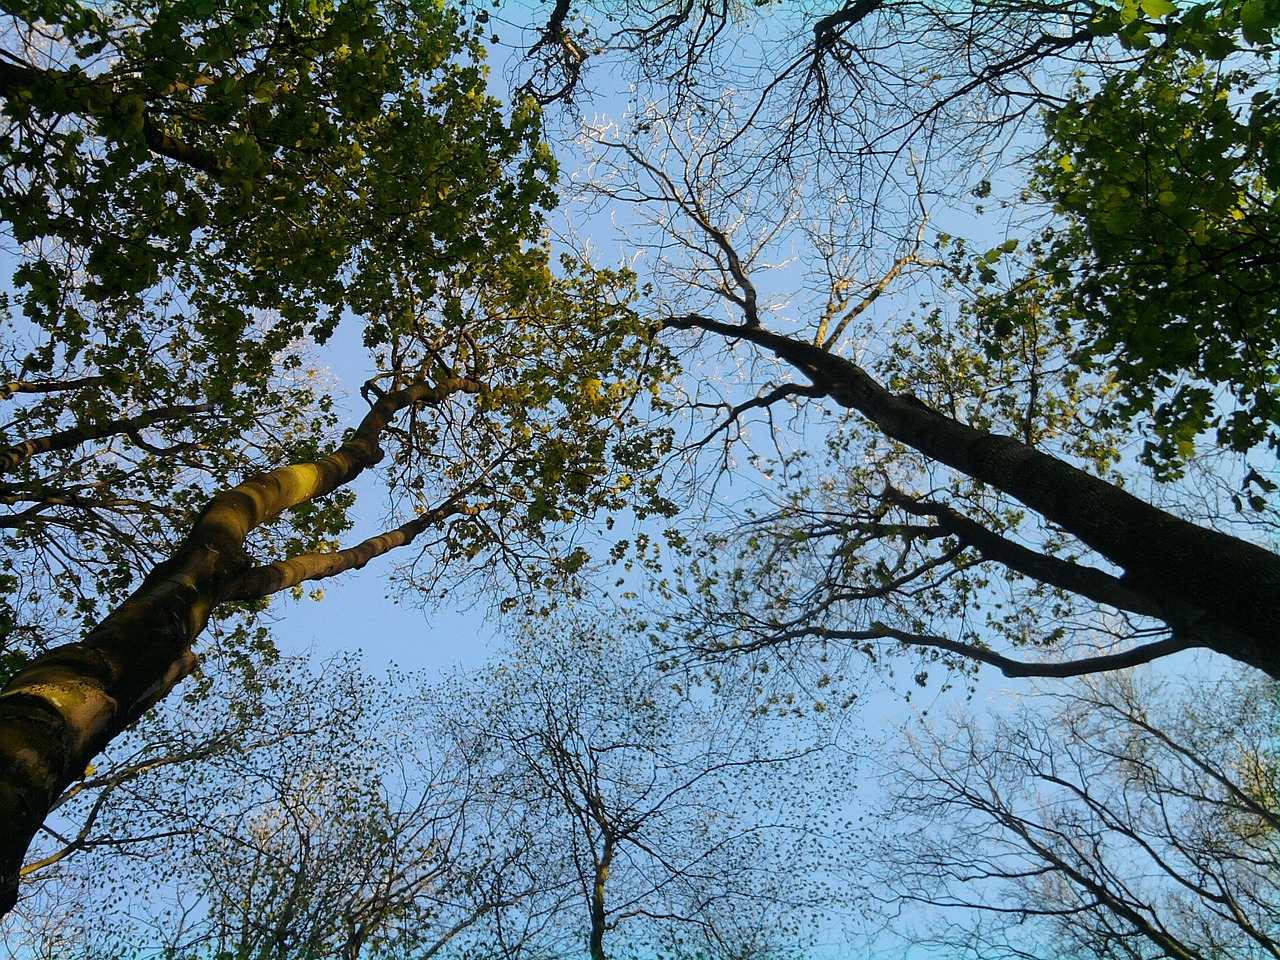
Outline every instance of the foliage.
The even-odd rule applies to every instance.
[[[665,430],[645,430],[653,389],[669,375],[672,360],[630,306],[632,275],[555,259],[540,227],[555,169],[530,103],[506,112],[486,93],[478,24],[442,4],[353,4],[37,6],[14,10],[0,76],[6,121],[4,215],[22,249],[15,282],[5,398],[19,397],[0,456],[15,478],[6,499],[29,506],[6,519],[22,551],[3,573],[14,598],[3,614],[14,677],[2,708],[21,714],[39,701],[80,732],[51,739],[47,753],[26,743],[32,726],[4,741],[4,772],[23,781],[25,815],[54,802],[92,755],[195,666],[190,646],[213,612],[257,611],[271,594],[359,567],[387,551],[419,541],[414,584],[441,596],[440,580],[482,575],[506,588],[542,581],[564,589],[588,559],[583,547],[564,543],[564,526],[596,510],[670,511],[651,473],[668,448]],[[342,313],[357,313],[376,372],[361,389],[372,409],[344,442],[334,442],[331,385],[305,358],[309,340],[325,341]],[[352,479],[384,459],[391,528],[352,547],[341,547]],[[252,624],[237,634],[242,670],[271,649]],[[97,707],[66,716],[48,671]],[[90,626],[84,642],[55,646]],[[47,765],[31,776],[28,757]]]
[[[309,359],[306,338],[326,339],[344,309],[381,319],[382,335],[410,298],[431,303],[438,277],[463,287],[493,262],[476,253],[513,254],[536,231],[539,204],[548,204],[552,164],[536,145],[537,115],[526,110],[508,120],[486,92],[476,27],[440,4],[165,4],[22,4],[7,8],[0,212],[20,247],[13,294],[7,294],[2,370],[5,422],[7,527],[5,632],[14,646],[38,649],[95,619],[165,552],[211,492],[252,470],[315,457],[333,426],[331,384]],[[346,493],[295,513],[257,545],[272,557],[323,547],[345,528]],[[393,296],[391,276],[412,263],[416,285]]]
[[[78,350],[87,334],[72,291],[122,320],[158,282],[176,282],[197,320],[198,349],[216,351],[237,343],[255,309],[280,314],[269,348],[278,349],[309,331],[323,341],[344,309],[394,315],[387,293],[400,264],[413,263],[419,277],[457,277],[488,262],[479,252],[508,252],[536,227],[538,206],[549,202],[550,159],[536,145],[537,113],[520,109],[508,122],[485,91],[479,30],[454,9],[430,2],[211,5],[181,2],[111,4],[31,4],[11,9],[20,56],[38,62],[6,68],[5,218],[21,244],[39,243],[19,273],[28,318],[61,335],[38,359],[47,366],[55,350]],[[68,283],[72,255],[84,279]],[[414,292],[428,300],[435,292],[425,281]]]
[[[1171,4],[1141,4],[1141,12],[1118,11],[1118,35],[1129,47],[1146,50],[1135,67],[1108,75],[1094,90],[1082,85],[1067,104],[1049,113],[1046,144],[1039,153],[1038,186],[1067,221],[1053,231],[1040,268],[1060,292],[1058,326],[1080,325],[1078,358],[1087,369],[1110,371],[1120,390],[1119,416],[1151,415],[1155,436],[1144,452],[1148,461],[1176,473],[1194,451],[1195,437],[1212,427],[1218,443],[1242,452],[1264,442],[1275,448],[1280,411],[1275,360],[1279,335],[1273,307],[1276,272],[1276,198],[1280,183],[1280,117],[1275,106],[1273,30],[1280,24],[1280,7],[1256,0],[1175,7]]]
[[[308,335],[323,342],[344,310],[362,315],[364,340],[380,370],[369,396],[423,377],[480,376],[487,388],[482,400],[434,423],[415,422],[393,462],[391,482],[407,514],[419,516],[447,504],[453,524],[421,585],[453,561],[496,549],[519,578],[536,577],[548,526],[638,498],[651,509],[668,510],[647,475],[664,448],[660,434],[639,432],[638,381],[660,382],[670,361],[627,308],[628,275],[555,264],[537,235],[555,173],[533,108],[520,105],[508,116],[486,92],[480,22],[436,3],[162,5],[31,5],[12,10],[5,64],[4,215],[22,246],[7,332],[4,397],[9,403],[6,501],[14,505],[3,618],[17,659],[98,619],[171,545],[212,491],[256,470],[316,458],[333,430],[333,385],[309,358]],[[306,503],[256,533],[250,547],[264,563],[331,548],[346,527],[350,493],[341,491],[321,502]],[[586,558],[579,550],[557,558],[571,569]]]
[[[486,385],[473,405],[458,407],[428,418],[411,416],[402,445],[388,466],[391,489],[403,497],[404,509],[424,513],[453,496],[467,506],[432,553],[411,573],[418,588],[431,589],[449,564],[489,554],[518,582],[547,582],[560,591],[589,558],[585,547],[562,548],[557,535],[598,510],[635,509],[640,516],[672,511],[655,469],[670,449],[670,426],[651,422],[658,391],[675,370],[672,354],[657,342],[632,305],[634,277],[630,272],[589,268],[566,257],[554,264],[546,246],[533,246],[495,265],[493,278],[477,289],[449,288],[449,298],[440,314],[422,313],[384,330],[388,345],[373,350],[380,367],[391,372],[370,381],[374,393],[416,375],[475,377]]]

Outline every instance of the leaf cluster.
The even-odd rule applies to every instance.
[[[1278,278],[1276,199],[1280,183],[1280,119],[1273,79],[1273,31],[1280,23],[1280,9],[1261,0],[1192,5],[1175,13],[1174,4],[1126,4],[1100,25],[1143,54],[1135,67],[1109,75],[1096,89],[1078,88],[1070,103],[1048,114],[1048,142],[1039,154],[1037,187],[1066,219],[1066,228],[1056,231],[1039,266],[1059,295],[1061,309],[1053,322],[1081,339],[1076,356],[1086,370],[1106,371],[1117,385],[1121,418],[1149,418],[1153,432],[1144,456],[1166,476],[1175,476],[1194,453],[1198,436],[1212,430],[1216,444],[1238,451],[1280,443],[1280,374],[1275,363],[1280,336],[1273,307]]]

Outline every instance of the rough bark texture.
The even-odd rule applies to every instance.
[[[91,759],[193,669],[197,659],[190,648],[217,604],[228,599],[232,587],[253,565],[243,548],[249,531],[288,509],[342,487],[382,457],[377,439],[397,412],[415,404],[438,403],[456,392],[481,389],[475,381],[455,380],[436,385],[415,384],[385,396],[370,411],[351,438],[336,451],[316,462],[290,465],[257,476],[212,498],[172,557],[156,567],[130,597],[82,640],[42,655],[17,674],[0,695],[0,824],[0,916],[16,903],[19,872],[29,844],[61,793],[84,772]]]
[[[668,322],[674,328],[699,329],[754,343],[796,367],[835,402],[866,415],[886,435],[985,484],[1009,494],[1122,569],[1121,585],[1147,600],[1149,610],[1171,628],[1176,638],[1209,648],[1280,678],[1280,556],[1246,541],[1182,520],[1104,481],[1009,436],[976,430],[926,405],[913,396],[892,393],[856,364],[814,345],[757,328],[723,323],[700,317],[687,317]]]

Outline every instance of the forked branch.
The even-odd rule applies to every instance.
[[[0,836],[0,912],[7,912],[16,901],[19,875],[26,849],[60,795],[84,771],[90,759],[162,697],[196,665],[191,647],[229,587],[251,564],[243,546],[250,531],[287,510],[343,487],[381,459],[380,437],[400,411],[422,404],[438,405],[459,392],[478,393],[483,387],[478,381],[456,377],[437,384],[419,382],[382,396],[338,450],[314,462],[287,465],[256,476],[212,498],[172,557],[156,566],[136,591],[83,639],[39,656],[17,673],[0,695],[0,820],[7,828]]]
[[[689,314],[666,321],[668,328],[701,330],[752,343],[793,366],[840,406],[860,412],[887,436],[910,447],[927,458],[1016,499],[1124,571],[1117,584],[1136,595],[1143,606],[1170,627],[1179,644],[1203,645],[1280,679],[1280,556],[1256,545],[1178,518],[1110,483],[1015,438],[974,428],[929,406],[910,394],[894,394],[861,366],[816,345],[745,324],[731,324]]]

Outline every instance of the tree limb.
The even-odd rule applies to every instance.
[[[33,836],[64,789],[81,774],[92,757],[161,698],[196,665],[191,645],[206,625],[226,586],[243,573],[249,562],[243,546],[250,531],[284,511],[344,486],[382,458],[379,438],[397,412],[421,404],[439,404],[458,392],[480,392],[480,382],[456,377],[437,384],[419,382],[381,397],[342,446],[321,460],[281,467],[254,477],[212,498],[172,556],[155,567],[135,592],[79,642],[58,647],[38,657],[19,671],[0,695],[0,820],[7,828],[0,835],[0,913],[9,911],[16,901],[21,861]]]
[[[476,512],[455,501],[428,512],[391,530],[367,539],[353,547],[326,553],[311,553],[247,570],[223,590],[223,601],[237,601],[263,598],[307,581],[323,579],[348,571],[361,569],[373,559],[399,547],[410,545],[422,532],[450,516]]]
[[[888,436],[961,473],[1012,496],[1125,571],[1121,581],[1128,589],[1144,595],[1175,633],[1280,678],[1280,556],[1261,547],[1178,518],[1112,484],[1007,435],[978,430],[939,412],[909,394],[894,394],[854,362],[809,343],[749,325],[731,324],[693,315],[669,319],[664,325],[676,329],[699,329],[756,344],[795,367],[841,406],[859,411]]]
[[[942,504],[914,500],[899,491],[890,489],[888,497],[903,510],[915,516],[933,518],[942,527],[979,552],[984,559],[996,562],[1039,581],[1080,595],[1096,602],[1143,616],[1161,618],[1161,610],[1149,597],[1128,587],[1123,580],[1092,567],[1037,552],[1001,536],[982,524]]]
[[[1194,640],[1177,637],[1142,645],[1120,653],[1058,662],[1039,663],[1015,660],[982,647],[938,636],[916,634],[896,629],[881,623],[873,623],[872,629],[864,631],[823,631],[823,636],[832,639],[893,639],[910,646],[920,646],[944,650],[997,667],[1006,677],[1067,678],[1117,670],[1149,662],[1200,645]]]
[[[10,472],[34,456],[58,450],[68,450],[87,442],[115,435],[135,433],[156,423],[199,415],[214,410],[211,403],[186,405],[175,405],[157,408],[134,417],[84,425],[27,440],[0,450],[0,474]]]
[[[42,393],[66,391],[99,386],[107,379],[102,376],[90,376],[64,381],[26,381],[18,380],[0,384],[0,400],[7,400],[19,393]],[[0,61],[1,67],[4,61]]]
[[[815,40],[815,59],[819,58],[834,44],[838,37],[884,5],[885,0],[856,0],[841,9],[818,20],[813,29]]]

